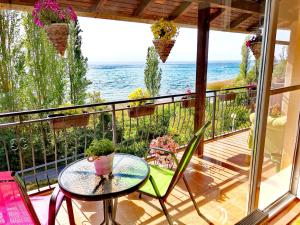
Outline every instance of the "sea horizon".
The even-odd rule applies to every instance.
[[[100,91],[101,97],[107,101],[115,101],[128,99],[128,95],[135,89],[140,87],[145,89],[144,78],[144,74],[145,62],[139,61],[141,62],[98,62],[88,61],[88,69],[87,78],[93,83],[88,87],[88,91]],[[164,64],[160,63],[162,71],[161,87],[159,95],[162,96],[164,95],[179,94],[185,93],[186,89],[189,88],[193,90],[195,88],[196,68],[196,62],[190,61],[172,61]],[[210,82],[234,79],[239,73],[240,60],[212,60],[208,62],[208,75],[207,80]]]

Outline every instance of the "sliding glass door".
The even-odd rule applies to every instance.
[[[266,16],[266,27],[264,35],[264,52],[262,61],[261,78],[259,90],[257,113],[254,115],[256,123],[254,135],[254,156],[252,166],[252,178],[249,210],[253,210],[254,208],[265,209],[269,207],[288,193],[291,193],[293,187],[295,187],[293,174],[294,169],[297,164],[296,155],[298,147],[297,140],[299,132],[299,128],[298,124],[300,109],[300,1],[286,0],[274,1],[269,1]]]

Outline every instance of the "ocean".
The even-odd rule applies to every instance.
[[[89,63],[89,67],[87,77],[92,83],[89,87],[89,91],[100,91],[101,97],[107,101],[126,100],[131,91],[139,87],[145,88],[144,81],[144,73],[145,63]],[[162,71],[162,75],[160,95],[165,95],[185,93],[186,88],[190,87],[193,91],[195,87],[195,81],[196,67],[195,63],[168,63],[164,64],[160,64]],[[216,61],[214,62],[209,62],[208,67],[208,82],[231,79],[236,77],[238,75],[240,62],[238,61]]]

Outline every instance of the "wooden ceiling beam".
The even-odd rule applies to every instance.
[[[106,4],[107,0],[98,0],[98,1],[94,8],[94,12],[98,12],[102,11],[105,4]]]
[[[222,12],[225,12],[225,9],[223,8],[218,8],[215,12],[210,14],[210,22],[212,22],[224,13]]]
[[[168,18],[168,20],[174,20],[179,17],[179,16],[183,14],[188,10],[192,3],[193,2],[189,2],[185,1],[183,2],[172,12]]]
[[[230,27],[230,28],[234,28],[236,27],[246,20],[252,16],[252,15],[248,13],[245,13],[243,14],[236,19],[232,21],[231,20]]]
[[[259,28],[259,22],[254,22],[256,23],[253,23],[249,26],[248,27],[246,30],[249,32],[257,31]]]
[[[227,1],[221,0],[187,0],[185,1],[190,1],[198,3],[210,3],[211,5],[211,7],[218,7],[228,9],[232,9],[240,12],[254,14],[263,15],[264,13],[264,4],[262,3],[260,4],[256,2],[252,2],[243,0],[232,0],[230,5],[226,4]]]
[[[151,0],[141,0],[139,5],[137,7],[133,13],[132,17],[133,16],[136,16],[137,17],[142,15],[144,10],[145,10],[146,7],[150,4]]]

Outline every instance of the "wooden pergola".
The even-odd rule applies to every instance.
[[[168,20],[172,20],[181,27],[192,27],[198,29],[197,49],[196,82],[196,91],[195,120],[194,124],[195,130],[199,129],[204,122],[205,118],[205,103],[207,75],[208,53],[209,31],[210,29],[229,32],[254,33],[263,25],[264,11],[264,0],[71,0],[57,0],[63,7],[71,5],[76,11],[79,16],[135,22],[151,23],[163,17]],[[9,9],[25,11],[31,11],[36,0],[2,0],[0,4],[0,9]],[[288,21],[279,21],[279,25],[288,26]],[[202,155],[203,151],[203,146],[198,150],[198,155]]]

